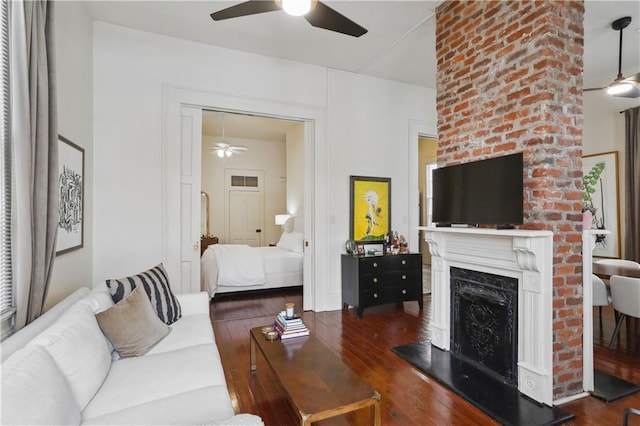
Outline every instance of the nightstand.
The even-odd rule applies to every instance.
[[[202,255],[209,245],[216,244],[219,242],[217,237],[201,237],[201,257]]]

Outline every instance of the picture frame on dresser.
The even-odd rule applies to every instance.
[[[353,240],[358,244],[379,243],[383,242],[386,234],[390,231],[391,217],[391,178],[381,177],[355,176],[351,174],[350,179],[350,233],[349,238]]]
[[[58,139],[58,187],[59,197],[58,220],[58,228],[56,242],[56,256],[78,249],[83,248],[84,231],[84,149],[59,134]]]

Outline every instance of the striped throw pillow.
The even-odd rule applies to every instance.
[[[171,324],[181,318],[181,308],[177,299],[170,289],[168,277],[162,263],[155,267],[136,275],[118,279],[113,279],[105,280],[114,303],[117,303],[129,294],[139,285],[143,287],[158,317],[166,324]]]

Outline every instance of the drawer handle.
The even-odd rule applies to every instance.
[[[374,261],[373,266],[374,268],[378,266],[379,265],[375,262]]]
[[[374,292],[373,297],[377,299],[378,298],[378,294],[376,292],[375,294]]]
[[[405,280],[407,279],[407,276],[406,275],[402,275],[402,279]]]
[[[406,260],[402,260],[402,264],[405,265],[406,265],[407,261],[406,263]]]
[[[406,295],[407,292],[406,289],[403,289],[402,292],[403,295]]]
[[[378,279],[377,278],[373,278],[373,282],[376,283],[378,282]]]

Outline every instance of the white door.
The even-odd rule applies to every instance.
[[[196,292],[200,290],[200,220],[201,202],[200,198],[201,184],[201,139],[202,113],[201,108],[181,107],[181,116],[180,195],[181,199],[180,208],[180,278],[182,292]]]
[[[262,242],[263,229],[262,224],[263,220],[261,194],[260,192],[236,191],[231,190],[229,194],[230,205],[229,208],[229,240],[231,244],[245,244],[256,247],[261,246]]]

